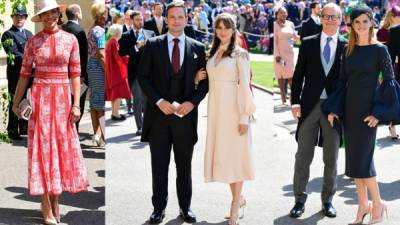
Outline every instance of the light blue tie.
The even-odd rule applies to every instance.
[[[332,39],[332,37],[327,37],[326,41],[326,45],[324,46],[323,53],[324,58],[326,63],[329,64],[331,51],[330,46],[329,44]]]

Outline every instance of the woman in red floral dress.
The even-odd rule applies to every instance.
[[[31,195],[42,195],[41,208],[45,224],[56,224],[60,219],[58,200],[59,195],[65,191],[73,193],[87,191],[88,183],[84,161],[80,147],[78,136],[75,127],[75,122],[80,116],[79,104],[80,90],[80,62],[78,42],[75,36],[61,30],[57,27],[58,16],[65,10],[65,5],[59,5],[53,0],[39,1],[35,2],[37,6],[37,12],[32,18],[32,22],[42,22],[44,29],[27,41],[20,77],[14,99],[13,110],[20,118],[21,114],[18,106],[24,92],[27,87],[29,78],[32,73],[33,64],[35,66],[34,81],[31,90],[31,100],[32,112],[28,124],[28,187]],[[70,79],[74,98],[71,106],[71,99]]]

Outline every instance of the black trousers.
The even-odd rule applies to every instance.
[[[27,129],[28,123],[27,121],[22,119],[18,119],[16,115],[12,110],[13,103],[13,99],[15,94],[16,88],[18,82],[18,78],[14,79],[8,79],[8,91],[11,96],[11,100],[9,104],[8,113],[8,119],[7,132],[10,136],[21,135],[27,134]],[[25,93],[23,99],[26,95],[26,91]]]
[[[87,89],[80,97],[80,104],[79,102],[80,111],[81,115],[78,121],[76,121],[76,127],[78,133],[79,131],[79,123],[82,117],[83,117],[85,102],[86,101]],[[71,99],[72,103],[70,104],[73,104],[73,96],[72,94]]]
[[[161,211],[166,208],[168,196],[168,171],[171,153],[171,146],[174,152],[174,158],[176,166],[177,175],[176,180],[176,186],[179,205],[184,212],[190,208],[192,192],[191,163],[193,152],[194,140],[195,136],[193,124],[189,117],[180,118],[174,115],[167,116],[158,111],[149,134],[149,140],[151,155],[151,159],[153,187],[153,191],[152,202],[155,210]]]

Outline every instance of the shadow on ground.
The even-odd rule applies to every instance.
[[[82,192],[74,194],[64,193],[60,196],[60,204],[74,207],[84,209],[92,210],[96,210],[101,207],[105,205],[105,186],[101,187],[93,187],[97,191],[92,191]],[[6,190],[17,194],[14,198],[25,201],[40,203],[41,201],[41,196],[31,196],[29,193],[27,188],[21,187],[7,187]]]
[[[30,210],[10,208],[0,208],[0,224],[9,225],[43,225],[42,215],[39,209],[37,210]],[[61,223],[72,225],[84,225],[93,224],[100,225],[105,224],[105,211],[93,211],[83,210],[81,211],[70,211],[65,215],[61,214]]]
[[[342,174],[337,177],[337,194],[342,197],[346,198],[345,203],[353,205],[357,204],[357,197],[356,193],[355,186],[351,179]],[[382,199],[385,201],[392,201],[400,199],[400,192],[397,190],[400,190],[400,180],[389,183],[378,182],[381,194]],[[307,186],[307,194],[321,194],[323,178],[319,177],[320,178],[315,178],[310,181]],[[293,185],[292,184],[288,185],[284,185],[282,189],[285,193],[282,195],[289,197],[293,197]]]
[[[307,218],[303,218],[299,219],[300,218],[294,219],[287,215],[282,216],[274,220],[273,224],[276,225],[289,225],[293,224],[300,225],[314,225],[318,224],[318,221],[322,220],[325,216],[320,212],[318,212]]]

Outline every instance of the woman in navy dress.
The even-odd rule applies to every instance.
[[[383,214],[387,211],[386,205],[382,202],[377,181],[373,158],[376,138],[377,126],[379,122],[387,122],[399,115],[398,98],[393,102],[389,102],[395,97],[395,87],[399,88],[397,82],[393,80],[393,71],[390,56],[385,45],[382,44],[373,39],[373,18],[371,9],[366,6],[357,6],[351,14],[351,30],[349,39],[349,43],[342,57],[342,65],[340,78],[341,82],[341,88],[336,89],[336,94],[331,96],[323,107],[332,108],[323,111],[329,112],[328,119],[333,126],[334,119],[342,118],[344,127],[346,166],[345,172],[346,176],[354,178],[356,186],[358,198],[358,208],[356,220],[350,224],[361,224],[365,216],[371,212],[371,219],[369,224],[373,224],[381,222],[383,218]],[[334,104],[332,98],[338,99],[339,95],[343,97],[341,104]],[[383,82],[379,85],[378,79],[381,72],[383,75]],[[372,199],[372,208],[369,206],[368,191]],[[334,110],[333,105],[341,105]]]

